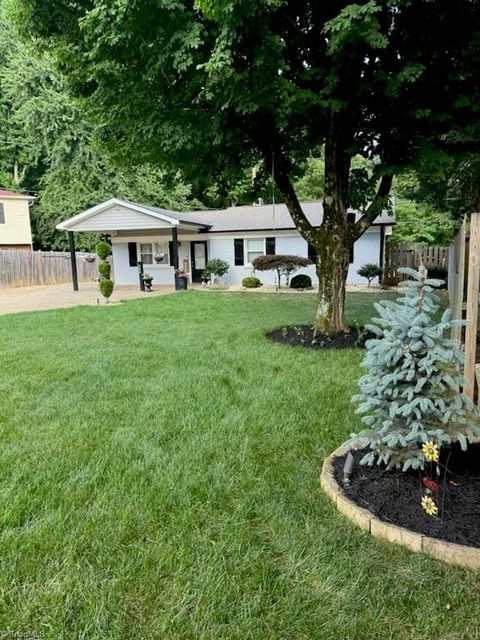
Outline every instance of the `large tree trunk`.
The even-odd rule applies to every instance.
[[[316,270],[318,281],[317,308],[314,323],[315,331],[324,334],[330,334],[349,331],[344,316],[346,282],[349,264],[349,247],[340,233],[329,235],[325,235],[321,240],[315,243],[317,254]]]
[[[315,247],[317,254],[316,272],[319,282],[317,309],[314,324],[316,331],[327,335],[349,331],[344,316],[346,282],[348,273],[350,250],[354,243],[366,230],[381,212],[387,203],[392,180],[392,175],[384,175],[381,180],[378,192],[360,220],[355,223],[349,223],[347,215],[349,176],[350,171],[352,135],[349,124],[344,118],[330,113],[330,126],[325,145],[325,193],[323,203],[323,221],[320,228],[314,228],[303,212],[289,177],[289,162],[279,149],[275,149],[275,165],[274,174],[275,182],[298,230],[304,239]],[[267,167],[271,160],[272,150],[268,147],[263,149]]]
[[[347,219],[348,186],[351,156],[347,152],[348,124],[332,115],[325,147],[325,192],[323,202],[323,220],[321,228],[317,233],[314,244],[317,252],[317,263],[316,268],[319,284],[317,307],[314,325],[317,332],[331,334],[348,331],[344,316],[346,280],[348,272],[350,247],[352,243],[352,228]]]

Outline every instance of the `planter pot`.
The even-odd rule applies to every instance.
[[[151,290],[152,285],[152,281],[146,281],[144,280],[145,291],[150,292]]]
[[[175,290],[186,290],[187,288],[188,282],[187,278],[181,277],[177,277],[176,275],[175,280]]]

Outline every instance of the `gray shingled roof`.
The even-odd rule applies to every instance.
[[[189,213],[176,213],[174,217],[180,221],[209,226],[211,232],[224,231],[242,231],[295,229],[295,225],[285,205],[280,203],[275,206],[275,216],[273,212],[273,205],[238,206],[225,209],[196,211]],[[302,203],[302,208],[310,222],[315,226],[320,226],[323,218],[322,202],[316,201]],[[395,218],[384,213],[375,220],[374,225],[384,224],[391,225],[395,224]],[[153,210],[161,212],[163,211],[149,206]],[[164,212],[169,216],[172,212]],[[361,214],[356,214],[358,219]]]
[[[144,209],[146,209],[156,213],[159,213],[178,221],[200,226],[204,227],[209,224],[202,220],[197,220],[197,212],[187,212],[183,213],[181,212],[177,212],[153,206],[136,203],[129,201],[123,201],[128,202],[133,205],[140,206]]]

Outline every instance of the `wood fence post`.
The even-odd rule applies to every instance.
[[[473,400],[475,385],[475,368],[477,333],[478,311],[480,276],[480,212],[471,213],[470,224],[470,240],[468,270],[467,297],[467,312],[466,317],[467,323],[465,335],[465,365],[464,370],[465,384],[464,393]]]
[[[464,294],[465,263],[466,221],[464,217],[461,227],[454,240],[454,244],[450,247],[449,266],[449,290],[448,290],[450,305],[452,312],[452,320],[462,320]],[[451,333],[451,338],[460,344],[462,335],[462,326],[453,326]]]

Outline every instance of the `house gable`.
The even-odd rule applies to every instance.
[[[144,229],[161,228],[171,228],[172,223],[168,221],[148,213],[141,212],[131,207],[119,204],[112,204],[107,208],[92,215],[79,220],[68,225],[59,225],[59,228],[76,231],[99,231],[140,230]]]

